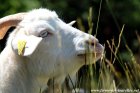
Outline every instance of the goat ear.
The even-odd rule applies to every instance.
[[[72,21],[69,23],[68,24],[72,26],[73,25],[77,22],[75,21],[76,20]]]
[[[32,35],[31,36],[21,35],[23,36],[19,36],[13,39],[12,42],[12,48],[16,53],[17,54],[21,56],[31,56],[29,55],[33,54],[33,52],[34,52],[41,41],[43,39],[41,37],[37,37]]]
[[[23,20],[24,17],[26,13],[17,13],[19,14],[15,14],[4,17],[0,19],[0,39],[4,39],[3,38],[10,27],[15,26],[17,26],[18,23]]]

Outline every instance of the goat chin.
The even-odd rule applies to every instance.
[[[99,59],[104,50],[103,46],[99,43],[98,39],[93,36],[83,32],[71,26],[71,25],[75,23],[73,20],[70,24],[68,24],[62,21],[55,12],[56,11],[51,11],[47,9],[39,8],[41,9],[35,9],[31,11],[22,13],[12,14],[14,15],[9,15],[0,19],[0,40],[4,37],[10,27],[15,26],[16,28],[10,34],[7,41],[6,46],[0,55],[0,93],[39,93],[43,92],[45,87],[47,89],[47,93],[60,93],[62,92],[61,88],[65,82],[66,78],[69,74],[72,78],[76,73],[85,63],[85,57],[81,57],[77,56],[80,51],[85,51],[88,49],[84,46],[88,46],[92,53],[99,53],[96,58],[94,58],[95,61]],[[53,78],[53,84],[47,83]]]

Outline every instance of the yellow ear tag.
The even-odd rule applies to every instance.
[[[18,49],[18,55],[22,55],[23,53],[24,48],[25,50],[26,41],[24,40],[19,40],[17,45]]]

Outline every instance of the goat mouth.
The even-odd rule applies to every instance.
[[[101,52],[97,53],[83,53],[76,55],[79,57],[85,57],[89,56],[90,57],[91,56],[95,58],[100,58],[101,57],[103,53]]]

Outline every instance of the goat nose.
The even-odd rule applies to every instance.
[[[104,49],[104,47],[99,43],[98,39],[94,38],[90,39],[85,41],[87,46],[89,47],[87,48],[91,51],[98,53],[103,53]]]
[[[90,38],[84,42],[88,45],[94,46],[98,43],[100,42],[95,38]]]

